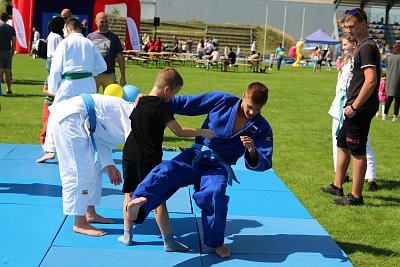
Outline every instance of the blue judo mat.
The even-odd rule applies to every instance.
[[[35,159],[43,154],[39,145],[0,144],[0,211],[2,215],[0,222],[0,264],[6,266],[47,266],[51,267],[74,266],[191,266],[274,266],[278,264],[284,266],[352,266],[347,256],[323,228],[309,213],[296,197],[279,178],[273,170],[260,173],[246,170],[242,159],[233,168],[240,183],[228,188],[230,198],[225,243],[230,247],[232,255],[227,259],[221,259],[202,243],[201,212],[191,199],[193,187],[182,188],[167,202],[174,234],[179,241],[189,246],[190,250],[184,253],[166,253],[163,249],[163,243],[153,214],[142,224],[134,228],[134,246],[126,246],[116,240],[123,232],[122,204],[123,196],[120,186],[112,186],[105,174],[103,180],[102,204],[97,207],[98,212],[104,216],[115,220],[115,224],[108,225],[94,224],[99,228],[105,230],[108,234],[102,237],[91,237],[74,233],[72,229],[74,217],[62,214],[61,183],[56,159],[44,164],[35,163]],[[115,151],[112,156],[121,171],[121,151]],[[164,152],[164,160],[168,160],[176,156],[177,152]]]

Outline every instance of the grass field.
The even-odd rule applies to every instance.
[[[374,193],[364,190],[364,198],[366,205],[361,207],[339,207],[328,203],[333,197],[319,192],[319,186],[330,184],[334,174],[331,147],[331,118],[327,113],[334,96],[337,72],[333,70],[314,74],[310,68],[296,69],[290,66],[283,66],[280,72],[275,70],[267,74],[240,72],[222,72],[214,70],[206,72],[202,69],[176,66],[186,82],[181,93],[191,94],[221,90],[240,96],[250,82],[259,81],[267,84],[270,90],[269,100],[262,113],[267,118],[274,130],[274,147],[273,168],[309,211],[329,233],[349,256],[354,266],[399,266],[400,258],[400,227],[398,222],[400,218],[400,163],[399,159],[400,143],[398,138],[400,133],[400,124],[374,118],[371,128],[371,140],[377,160],[377,168],[379,191]],[[42,124],[41,120],[43,103],[42,84],[46,76],[45,60],[33,59],[25,55],[15,55],[13,65],[13,96],[6,95],[0,96],[0,143],[17,143],[38,144]],[[159,69],[144,68],[136,65],[127,65],[127,76],[128,84],[134,84],[147,93],[151,88],[155,77]],[[171,132],[167,131],[164,144],[175,147],[191,145],[191,139],[180,139],[173,137]],[[201,126],[201,118],[176,117],[183,126]],[[350,184],[345,184],[345,193],[350,192]]]

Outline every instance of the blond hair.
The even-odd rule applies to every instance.
[[[350,60],[352,56],[350,55],[345,55],[343,51],[342,53],[342,58],[341,63],[339,67],[339,72],[341,73],[343,66]],[[347,34],[341,38],[341,41],[345,39],[346,40],[351,43],[357,44],[357,40],[353,38],[350,34]]]

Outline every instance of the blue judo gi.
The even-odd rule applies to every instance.
[[[255,171],[264,171],[272,168],[272,159],[273,145],[272,130],[268,122],[259,114],[246,124],[244,129],[233,135],[233,129],[236,116],[242,100],[234,95],[222,92],[213,92],[197,95],[184,95],[176,97],[168,103],[171,113],[176,114],[194,116],[204,114],[208,114],[201,128],[211,129],[215,131],[216,137],[210,140],[200,137],[196,137],[194,146],[184,150],[172,160],[163,162],[153,169],[137,188],[132,198],[146,197],[147,201],[140,209],[136,223],[142,223],[149,213],[172,196],[179,188],[194,185],[195,192],[193,197],[197,205],[202,211],[202,222],[204,234],[204,243],[208,246],[213,248],[221,246],[224,242],[224,236],[229,198],[226,194],[226,189],[231,171],[230,165],[234,165],[240,157],[244,155],[246,168]],[[258,153],[259,160],[257,166],[251,166],[247,160],[250,155],[240,140],[240,136],[248,136],[252,138]],[[204,153],[198,156],[203,150],[211,150],[211,154]]]

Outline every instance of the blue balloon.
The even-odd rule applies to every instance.
[[[123,99],[129,102],[134,102],[139,94],[140,92],[140,91],[136,86],[132,85],[125,85],[123,88]]]

